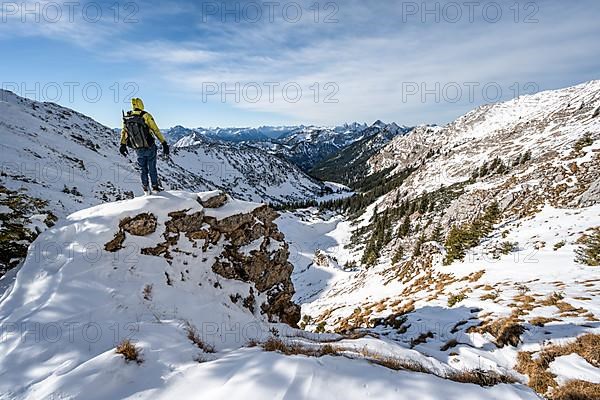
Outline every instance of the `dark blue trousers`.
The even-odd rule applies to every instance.
[[[154,144],[152,147],[141,149],[136,149],[137,158],[137,162],[140,168],[141,172],[141,177],[142,183],[144,187],[149,187],[149,182],[148,175],[150,176],[150,180],[153,186],[158,186],[158,177],[156,165],[157,159],[157,148]]]

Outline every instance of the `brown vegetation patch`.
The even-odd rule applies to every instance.
[[[586,334],[577,338],[574,342],[564,345],[553,345],[546,347],[540,351],[534,361],[532,352],[519,352],[517,359],[516,370],[521,373],[529,376],[529,381],[528,385],[537,392],[544,395],[548,392],[550,388],[554,389],[558,387],[555,377],[552,373],[548,371],[549,366],[556,358],[575,353],[579,355],[592,365],[596,367],[600,367],[600,335],[590,334]],[[576,386],[571,387],[567,386],[563,395],[566,396],[570,389],[575,393]],[[574,399],[587,399],[587,397],[571,397]],[[555,399],[555,390],[550,398]],[[557,397],[561,399],[569,399],[569,397]]]
[[[540,317],[536,317],[534,318],[533,318],[529,321],[532,325],[540,327],[544,327],[547,323],[561,321],[559,320],[554,318]]]
[[[185,326],[185,330],[187,338],[197,347],[206,353],[215,353],[215,348],[211,345],[204,342],[200,336],[196,327],[194,327],[190,322],[186,322]]]
[[[126,339],[119,343],[115,350],[116,353],[121,355],[125,358],[126,362],[134,361],[138,364],[140,364],[144,361],[141,357],[141,353],[137,346],[128,339]]]
[[[600,399],[600,384],[593,383],[579,380],[572,380],[552,391],[550,398],[552,400],[596,400]]]

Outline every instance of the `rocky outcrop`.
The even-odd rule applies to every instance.
[[[140,214],[132,218],[125,218],[120,222],[119,226],[122,230],[135,236],[146,236],[156,231],[157,223],[157,218],[153,214],[147,213],[143,213],[145,214]]]
[[[200,200],[200,204],[205,208],[213,209],[215,208],[219,208],[226,204],[228,200],[228,198],[226,194],[222,192],[219,192],[219,193],[204,200],[202,199],[198,199]]]
[[[288,246],[274,221],[278,217],[277,213],[267,206],[261,206],[248,213],[240,213],[221,219],[207,215],[205,210],[191,213],[187,209],[169,213],[162,236],[164,240],[152,247],[144,248],[140,252],[145,255],[162,256],[171,264],[173,258],[172,253],[180,251],[177,246],[183,234],[191,243],[203,253],[211,246],[223,246],[212,267],[212,271],[225,278],[251,283],[258,293],[251,292],[251,295],[244,299],[243,305],[253,313],[259,310],[273,322],[280,321],[296,327],[300,319],[300,307],[291,301],[295,291],[291,279],[293,267],[288,260],[289,254]],[[113,239],[105,245],[106,250],[113,252],[122,249],[127,233],[139,236],[145,236],[156,231],[157,223],[156,217],[151,214],[141,214],[135,217],[123,219],[119,225],[119,230]],[[203,202],[215,207],[222,203],[223,197],[217,195]],[[262,304],[255,303],[264,293],[267,300]],[[253,250],[245,250],[248,245]]]
[[[157,217],[150,213],[143,213],[133,217],[127,217],[120,221],[119,226],[119,230],[115,235],[113,239],[105,244],[105,250],[109,252],[116,252],[122,249],[126,237],[125,232],[135,236],[146,236],[155,232],[157,227]]]
[[[261,305],[261,310],[273,321],[278,320],[295,327],[300,319],[300,308],[291,301],[294,291],[291,276],[294,267],[288,262],[289,252],[288,244],[284,242],[284,237],[273,222],[278,215],[271,209],[265,206],[256,209],[250,214],[240,214],[218,221],[213,218],[207,220],[213,230],[220,232],[229,243],[215,263],[212,268],[214,272],[226,278],[239,280],[252,283],[259,292],[267,294],[267,303]],[[245,253],[242,248],[260,240],[258,248]]]

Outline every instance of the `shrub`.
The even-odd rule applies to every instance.
[[[325,333],[325,329],[326,323],[325,321],[321,321],[317,326],[315,330],[316,333]]]
[[[469,297],[464,293],[460,293],[456,295],[452,294],[451,294],[448,299],[448,306],[451,307],[452,307],[460,302],[464,300]]]
[[[590,235],[585,235],[577,241],[581,244],[581,247],[576,250],[576,256],[577,254],[576,262],[586,265],[591,266],[600,266],[600,227],[596,227]]]
[[[128,339],[126,339],[119,343],[115,350],[116,353],[121,355],[125,358],[126,362],[134,361],[138,364],[141,364],[143,361],[141,357],[141,353],[139,349]]]
[[[554,246],[553,248],[554,250],[555,251],[556,251],[565,246],[566,245],[566,241],[562,240],[564,241],[557,242]]]
[[[518,249],[518,243],[516,242],[512,242],[504,241],[499,244],[494,250],[493,254],[496,259],[500,258],[501,255],[507,255],[514,252]]]
[[[580,152],[582,149],[591,145],[595,142],[592,138],[590,133],[586,133],[574,144],[574,148],[576,152]]]

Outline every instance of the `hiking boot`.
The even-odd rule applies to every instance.
[[[164,190],[162,186],[160,185],[153,185],[152,188],[153,191],[156,192],[160,192]]]
[[[150,193],[150,191],[148,187],[147,186],[143,186],[143,191],[145,195],[149,195]]]

